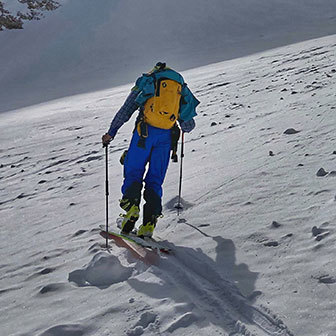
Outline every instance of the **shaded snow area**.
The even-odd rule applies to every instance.
[[[44,18],[39,21],[25,22],[22,30],[0,32],[0,113],[57,98],[104,89],[131,82],[143,72],[149,71],[157,61],[167,62],[180,71],[234,58],[305,40],[336,34],[336,0],[213,0],[209,1],[199,0],[98,0],[58,0],[61,6],[57,10],[50,12],[44,12]],[[11,9],[19,5],[18,0],[5,0]]]
[[[66,98],[0,115],[0,257],[0,334],[22,336],[137,335],[211,335],[332,336],[336,335],[335,312],[336,268],[335,253],[336,189],[336,147],[334,134],[336,118],[336,35],[328,37],[187,71],[183,76],[201,103],[198,111],[197,128],[186,137],[182,192],[184,209],[178,218],[174,207],[178,190],[179,164],[170,164],[164,187],[164,218],[160,219],[155,233],[174,251],[171,255],[161,255],[157,265],[148,265],[135,258],[126,248],[117,246],[111,241],[108,251],[97,227],[105,222],[105,159],[100,140],[116,111],[127,95],[131,85]],[[135,117],[119,131],[109,149],[110,185],[110,224],[114,223],[120,212],[118,205],[122,175],[119,157],[128,146]]]

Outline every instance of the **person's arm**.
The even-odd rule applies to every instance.
[[[195,122],[194,118],[197,114],[196,113],[196,108],[199,104],[200,103],[197,99],[192,93],[188,87],[187,84],[184,84],[182,90],[182,95],[178,121],[181,128],[183,132],[189,133],[190,132],[195,128]]]
[[[108,132],[106,133],[109,134],[113,139],[120,127],[130,119],[133,114],[138,108],[139,107],[135,100],[138,95],[139,91],[133,89],[122,106],[116,114],[112,121]]]
[[[179,123],[180,126],[182,131],[188,133],[192,131],[195,127],[195,121],[194,119],[190,119],[192,120],[184,121],[180,120]]]
[[[107,133],[103,135],[102,139],[103,143],[103,145],[107,145],[115,136],[120,127],[130,119],[133,114],[138,108],[139,107],[135,100],[139,93],[139,92],[136,87],[134,87],[122,106],[116,114],[112,121],[109,129]]]

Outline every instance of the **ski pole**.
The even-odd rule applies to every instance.
[[[180,213],[181,212],[179,211],[183,209],[182,203],[181,205],[181,200],[182,182],[182,177],[183,167],[184,149],[184,132],[182,132],[181,150],[181,155],[180,170],[179,187],[178,203],[177,205],[178,217]]]
[[[106,165],[106,174],[105,187],[106,205],[105,204],[106,210],[106,248],[108,248],[108,208],[109,204],[108,200],[109,194],[109,190],[108,171],[108,144],[104,145],[105,149]]]

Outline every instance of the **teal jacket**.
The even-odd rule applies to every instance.
[[[173,70],[168,68],[164,68],[163,70],[155,70],[147,74],[143,74],[142,76],[137,79],[135,87],[131,90],[140,92],[139,93],[135,100],[137,104],[142,108],[146,102],[149,98],[153,97],[155,93],[155,81],[163,78],[167,78],[176,81],[182,85],[182,91],[181,93],[182,97],[180,105],[179,118],[183,121],[188,121],[197,115],[196,112],[196,108],[200,103],[197,99],[192,93],[185,82],[182,76],[177,72]]]

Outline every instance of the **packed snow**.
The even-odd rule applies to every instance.
[[[0,115],[0,223],[1,227],[0,326],[1,335],[29,336],[122,335],[273,335],[332,336],[336,334],[334,301],[336,281],[335,248],[336,193],[335,188],[336,165],[335,124],[336,94],[336,34],[246,57],[193,69],[182,73],[201,103],[197,119],[197,128],[186,137],[182,192],[184,209],[178,217],[174,207],[178,190],[179,165],[171,162],[164,187],[164,217],[160,220],[155,233],[174,252],[170,255],[161,254],[158,264],[148,265],[137,259],[127,249],[110,242],[109,249],[105,249],[105,241],[99,234],[99,225],[104,224],[105,204],[105,159],[100,140],[114,114],[127,95],[132,84],[62,99]],[[134,119],[121,129],[109,148],[110,186],[110,226],[114,226],[120,211],[118,204],[123,173],[118,158],[128,146]]]
[[[0,112],[15,109],[61,97],[104,89],[131,82],[138,76],[159,61],[166,61],[179,71],[244,56],[272,48],[336,33],[336,0],[213,0],[209,1],[199,0],[98,0],[59,0],[61,7],[51,12],[44,12],[44,18],[37,22],[25,22],[23,30],[0,32]],[[5,0],[13,6],[19,5],[18,0]]]

